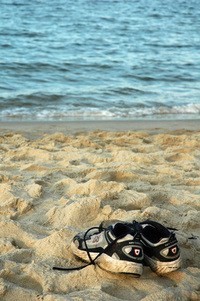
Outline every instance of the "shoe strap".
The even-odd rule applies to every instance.
[[[90,253],[90,252],[87,245],[86,239],[87,235],[91,230],[98,229],[100,234],[100,232],[104,231],[102,230],[106,231],[108,229],[103,227],[102,222],[99,227],[93,227],[87,230],[84,235],[83,240],[85,244],[87,254],[90,261],[89,263],[83,266],[75,267],[65,267],[67,268],[61,267],[53,267],[53,270],[70,271],[80,270],[84,268],[93,264],[94,265],[97,258],[103,253],[104,253],[116,243],[117,241],[118,240],[124,237],[124,234],[120,236],[119,236],[115,239],[109,244],[107,246],[102,252],[99,252],[95,258],[96,259],[92,259]]]
[[[55,270],[66,271],[71,271],[80,270],[92,264],[90,263],[87,264],[83,266],[75,267],[65,267],[67,268],[63,267],[54,267],[51,269]]]

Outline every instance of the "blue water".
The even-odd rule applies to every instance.
[[[88,119],[126,119],[149,118],[200,118],[200,9],[199,0],[67,0],[0,0],[0,120],[55,120]]]

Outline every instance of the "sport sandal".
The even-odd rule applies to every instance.
[[[141,276],[143,269],[143,265],[142,263],[144,258],[142,246],[140,240],[140,236],[139,232],[140,225],[136,221],[131,227],[127,224],[123,222],[121,223],[120,222],[111,225],[106,228],[102,227],[102,225],[88,229],[86,232],[82,232],[76,235],[73,240],[71,246],[72,252],[77,256],[90,264],[96,264],[103,269],[115,273],[123,273],[132,274],[137,277]]]
[[[145,263],[150,266],[153,271],[160,274],[168,273],[176,270],[181,267],[181,262],[180,251],[177,240],[175,236],[174,229],[165,227],[159,223],[154,221],[147,220],[141,223],[140,224],[142,228],[141,235],[141,242],[143,246]]]

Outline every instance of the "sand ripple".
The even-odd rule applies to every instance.
[[[49,134],[38,138],[28,138],[23,134],[12,132],[0,135],[0,301],[28,301],[101,300],[139,300],[143,301],[188,300],[200,300],[200,223],[200,132],[182,130],[160,134],[143,132],[111,132],[99,131],[66,135],[62,133]],[[112,274],[104,271],[97,267],[90,266],[80,271],[68,272],[52,271],[53,265],[74,266],[82,264],[72,253],[69,246],[73,236],[84,229],[112,219],[141,221],[147,218],[154,219],[164,224],[178,229],[177,235],[182,252],[183,262],[182,269],[162,277],[157,276],[146,266],[141,279],[136,279],[131,276]]]

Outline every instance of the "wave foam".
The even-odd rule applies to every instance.
[[[7,120],[13,119],[17,120],[19,119],[28,120],[55,120],[78,119],[118,119],[122,118],[126,119],[137,118],[154,117],[152,118],[162,117],[166,116],[166,118],[170,115],[175,115],[179,117],[179,118],[184,115],[199,117],[200,113],[200,104],[194,103],[189,104],[177,106],[168,107],[164,106],[140,107],[124,108],[118,108],[114,107],[106,109],[94,108],[90,108],[74,109],[67,107],[54,107],[42,109],[34,108],[15,108],[5,109],[0,112],[0,119]]]

